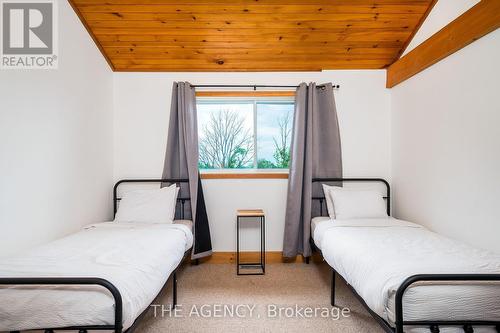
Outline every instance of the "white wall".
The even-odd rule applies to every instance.
[[[115,73],[115,93],[114,100],[115,106],[114,127],[115,138],[114,174],[115,180],[128,177],[160,177],[162,171],[168,126],[172,81],[189,81],[194,84],[297,84],[302,81],[333,82],[341,85],[341,89],[335,92],[342,140],[344,171],[346,176],[373,176],[390,178],[390,102],[389,91],[385,89],[385,71],[326,71],[314,73]],[[215,251],[231,251],[235,249],[235,212],[237,208],[264,208],[267,215],[267,250],[278,251],[282,249],[287,180],[204,180],[204,190],[211,227],[213,246]]]
[[[439,0],[435,5],[422,25],[412,40],[403,54],[405,55],[434,34],[461,15],[466,11],[478,3],[481,0]]]
[[[50,71],[38,70],[21,70],[0,71],[0,255],[6,255],[31,246],[46,242],[78,229],[83,224],[109,218],[111,213],[112,159],[112,73],[75,14],[66,1],[60,1],[59,9],[59,69]]]
[[[392,114],[392,163],[395,212],[396,216],[421,223],[442,234],[467,242],[476,246],[500,252],[500,221],[498,217],[498,207],[500,203],[500,106],[498,78],[500,74],[500,30],[497,30],[420,73],[391,90]],[[457,1],[448,1],[446,6],[438,6],[434,9],[452,12],[466,9]],[[448,23],[428,21],[429,26],[439,27]],[[428,17],[441,18],[443,14],[437,13]]]

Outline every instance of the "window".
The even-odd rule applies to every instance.
[[[294,97],[265,98],[259,97],[250,97],[241,98],[231,97],[221,98],[199,98],[197,100],[199,149],[199,169],[288,169],[290,158],[290,145],[292,130],[294,106]]]

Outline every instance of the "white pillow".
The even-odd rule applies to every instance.
[[[356,190],[337,187],[330,187],[329,191],[333,204],[336,219],[346,219],[369,218],[387,218],[388,216],[386,210],[386,204],[382,195],[380,192],[373,190]]]
[[[170,186],[159,189],[130,191],[125,194],[120,202],[118,210],[115,218],[115,222],[134,222],[157,223],[173,223],[175,212],[177,194],[179,190],[175,183]]]
[[[331,186],[324,184],[322,184],[324,194],[327,208],[328,214],[331,219],[335,219],[335,215],[334,204],[332,198],[330,194],[330,189],[331,189],[335,186]]]

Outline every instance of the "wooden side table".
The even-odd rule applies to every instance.
[[[265,215],[263,209],[253,209],[251,210],[237,210],[237,275],[265,275]],[[260,242],[260,262],[255,263],[240,263],[240,222],[242,218],[259,218],[260,222],[261,239]],[[248,272],[242,273],[240,269],[255,269],[259,271]]]

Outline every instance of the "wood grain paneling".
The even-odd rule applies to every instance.
[[[70,0],[79,16],[110,63],[116,71],[312,71],[328,69],[376,69],[388,67],[400,53],[428,11],[433,0],[239,0],[232,1],[220,0]]]
[[[483,0],[425,41],[406,55],[391,65],[387,71],[387,87],[391,88],[425,69],[476,40],[500,27],[500,0]]]

